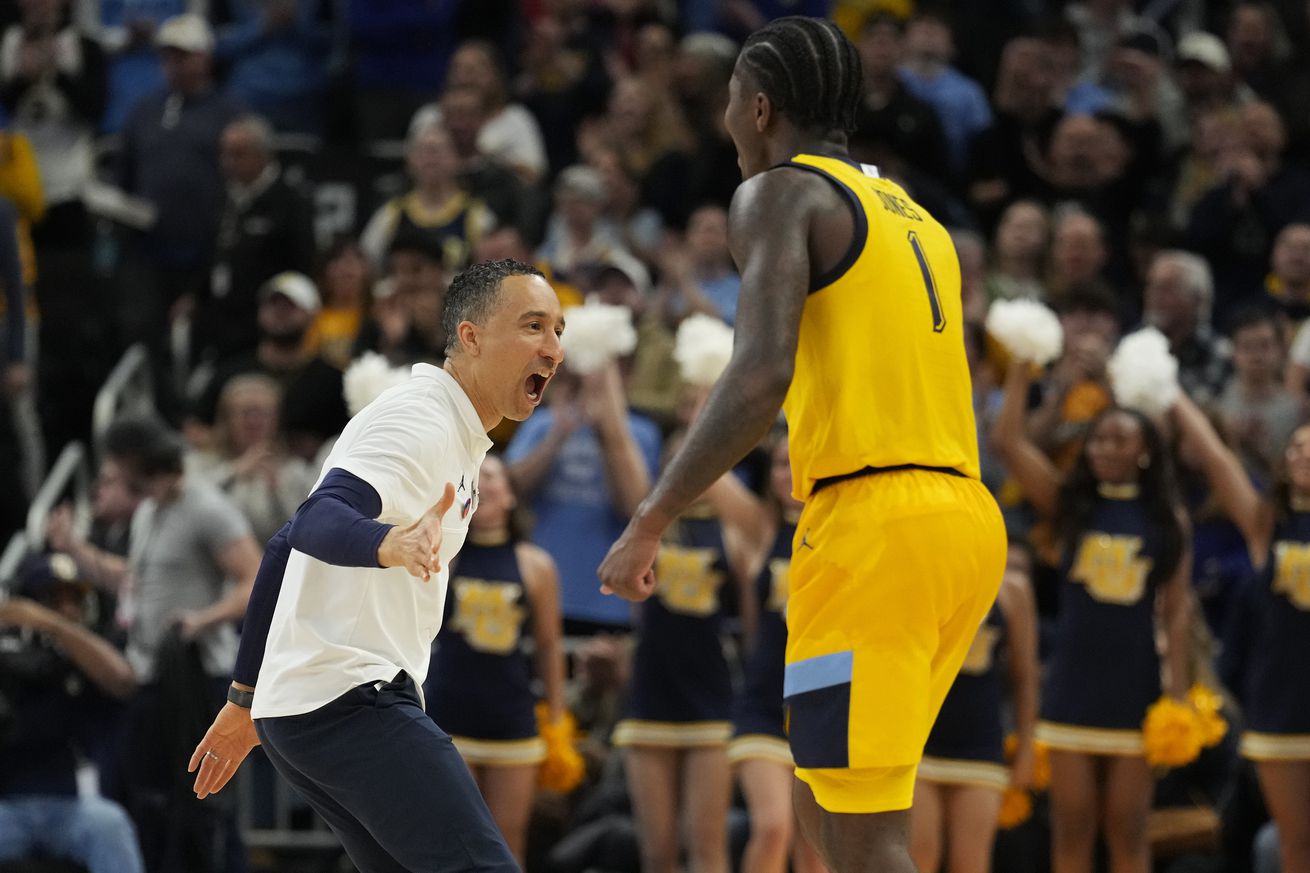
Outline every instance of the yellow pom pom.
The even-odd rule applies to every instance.
[[[1149,764],[1158,767],[1179,767],[1191,763],[1199,756],[1202,746],[1202,729],[1197,712],[1188,704],[1166,697],[1151,706],[1143,723],[1143,735],[1146,758]]]
[[[585,762],[575,746],[576,722],[572,714],[565,712],[556,720],[551,720],[548,705],[543,702],[537,704],[536,711],[540,735],[546,743],[547,754],[538,771],[538,785],[545,790],[563,793],[571,791],[581,783],[586,773]]]
[[[1228,723],[1222,714],[1223,698],[1213,690],[1197,683],[1188,691],[1187,700],[1197,714],[1201,732],[1201,740],[1203,748],[1212,748],[1218,745],[1227,733]]]
[[[1051,773],[1050,748],[1046,744],[1039,741],[1034,743],[1034,764],[1032,782],[1033,789],[1037,791],[1045,791],[1050,787]]]
[[[1010,786],[1004,791],[998,817],[998,826],[1002,829],[1012,829],[1027,821],[1032,816],[1033,806],[1032,797],[1028,791]]]

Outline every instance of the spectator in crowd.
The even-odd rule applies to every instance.
[[[447,280],[442,264],[442,252],[431,237],[408,232],[394,239],[388,257],[387,286],[375,286],[375,318],[365,325],[356,341],[356,355],[369,351],[379,351],[395,364],[410,364],[418,362],[439,363],[444,360],[446,341],[441,319]]]
[[[313,352],[306,342],[308,331],[321,306],[316,286],[303,274],[283,273],[274,277],[261,289],[258,316],[260,340],[254,351],[232,358],[216,369],[194,403],[190,425],[202,445],[209,443],[208,429],[215,424],[219,399],[228,380],[246,373],[261,373],[274,379],[281,386],[283,400],[280,413],[282,431],[292,455],[307,461],[315,457],[323,442],[338,433],[347,421],[342,385],[342,372]]]
[[[155,38],[162,54],[166,88],[139,101],[125,123],[119,159],[119,184],[125,191],[149,202],[154,208],[154,224],[132,246],[120,280],[121,299],[119,309],[124,341],[144,340],[154,349],[159,349],[168,310],[187,295],[198,296],[207,283],[225,197],[219,157],[221,132],[240,114],[235,104],[215,89],[212,72],[213,35],[205,18],[189,13],[166,20]]]
[[[87,542],[110,554],[127,557],[130,545],[131,520],[144,497],[124,466],[110,458],[103,458],[98,466],[92,492],[92,522]],[[55,512],[67,512],[65,508]]]
[[[1051,298],[1057,301],[1077,286],[1102,281],[1102,275],[1108,259],[1108,250],[1101,222],[1089,214],[1076,208],[1055,216],[1051,237],[1050,266],[1046,284]]]
[[[1112,96],[1111,112],[1144,131],[1171,152],[1185,144],[1188,134],[1188,120],[1184,97],[1169,71],[1163,56],[1164,48],[1150,31],[1130,34],[1121,40],[1110,55],[1105,86]],[[1187,48],[1185,39],[1179,50]]]
[[[461,44],[452,57],[447,79],[447,89],[466,89],[480,98],[482,123],[477,132],[477,149],[479,153],[510,168],[528,185],[536,184],[547,171],[547,157],[542,135],[536,119],[524,106],[510,101],[505,77],[494,46],[482,40],[473,40]],[[410,130],[445,121],[444,102],[425,105],[415,116]]]
[[[853,144],[873,151],[874,160],[882,161],[876,150],[886,149],[923,172],[939,178],[948,178],[951,171],[945,136],[938,117],[932,106],[912,94],[902,82],[898,72],[903,60],[903,23],[892,15],[872,15],[864,26],[857,44],[864,81],[863,101],[856,114],[856,130],[851,134]]]
[[[932,14],[922,13],[910,21],[905,34],[905,61],[900,70],[900,79],[911,94],[929,104],[936,110],[948,149],[949,166],[953,175],[960,176],[965,170],[968,153],[974,138],[992,123],[991,108],[981,86],[951,65],[955,52],[953,36],[946,21]]]
[[[1013,198],[1038,196],[1043,184],[1031,156],[1045,153],[1050,135],[1061,117],[1055,96],[1054,52],[1049,42],[1036,38],[1018,37],[1005,44],[993,96],[994,116],[991,124],[977,136],[970,150],[969,198],[975,209],[982,213],[986,225],[990,227],[999,207]]]
[[[711,303],[693,287],[691,296],[683,297],[683,286],[665,281],[651,294],[648,276],[635,263],[603,262],[586,265],[582,287],[587,296],[607,305],[623,307],[631,312],[636,327],[637,341],[634,351],[621,362],[628,405],[633,411],[649,417],[667,431],[679,426],[681,414],[686,411],[686,391],[674,357],[675,337],[674,329],[683,316],[692,311],[710,312]],[[676,256],[674,244],[664,254]]]
[[[1050,238],[1050,220],[1046,209],[1034,201],[1022,200],[1013,203],[1004,210],[995,234],[991,264],[985,279],[988,299],[1020,299],[1045,300],[1047,295],[1043,280],[1043,275]]]
[[[597,570],[603,557],[644,495],[658,466],[661,441],[658,427],[648,418],[628,411],[622,380],[616,363],[580,378],[561,369],[551,390],[551,403],[521,425],[507,448],[506,459],[515,489],[527,503],[535,518],[533,541],[552,555],[560,570],[561,607],[567,633],[625,630],[632,621],[628,604],[600,594]]]
[[[306,462],[287,453],[279,431],[279,412],[282,398],[278,382],[258,372],[235,376],[229,380],[220,394],[210,448],[195,457],[190,469],[224,491],[243,513],[257,542],[267,542],[304,501],[314,483],[314,473]]]
[[[445,270],[454,273],[468,264],[470,255],[481,236],[495,225],[495,219],[482,202],[469,196],[460,183],[460,161],[449,133],[441,123],[428,122],[411,131],[406,147],[406,166],[414,187],[407,193],[388,201],[373,214],[361,236],[361,246],[375,265],[381,265],[394,239],[401,235],[419,234],[428,236],[441,246]]]
[[[681,303],[674,315],[679,316],[698,311],[715,316],[730,325],[735,324],[740,279],[732,260],[728,245],[727,211],[718,205],[706,205],[694,211],[689,220],[684,243],[668,245],[660,258],[661,282],[674,285]]]
[[[77,776],[79,754],[88,755],[100,737],[108,701],[129,698],[137,687],[133,669],[120,652],[87,625],[89,592],[78,577],[76,563],[66,555],[56,554],[36,560],[25,570],[21,593],[0,602],[0,631],[16,630],[33,636],[25,660],[7,664],[2,700],[12,720],[0,741],[0,863],[20,862],[42,856],[78,864],[91,873],[143,873],[144,868],[135,828],[123,807],[95,793],[79,794]]]
[[[561,4],[555,4],[550,13],[540,17],[531,25],[522,59],[522,70],[515,84],[515,92],[540,124],[550,167],[555,173],[576,162],[578,154],[575,132],[584,118],[603,110],[609,86],[609,77],[596,46],[586,32],[585,25]]]
[[[1294,324],[1300,324],[1310,317],[1310,223],[1297,222],[1284,227],[1276,237],[1271,256],[1270,272],[1265,281],[1265,288],[1285,316]]]
[[[549,199],[541,189],[527,183],[499,158],[483,151],[480,134],[489,119],[483,94],[474,87],[450,85],[445,91],[439,105],[441,122],[449,132],[460,162],[459,181],[471,196],[482,201],[501,224],[513,226],[529,239],[539,241],[544,231],[544,222],[549,209]],[[425,116],[426,108],[416,116],[416,123]]]
[[[1113,403],[1106,368],[1113,346],[1104,335],[1094,331],[1066,335],[1063,353],[1041,384],[1041,402],[1027,417],[1026,429],[1030,439],[1049,457],[1057,468],[1063,471],[1069,471],[1076,461],[1091,422]]]
[[[130,552],[126,560],[97,548],[73,533],[66,514],[50,521],[49,544],[72,555],[83,577],[119,593],[121,616],[128,626],[126,656],[140,685],[124,716],[120,769],[114,779],[137,825],[148,869],[197,869],[199,856],[188,854],[199,847],[179,836],[182,828],[192,827],[200,843],[230,840],[219,809],[180,806],[178,789],[184,781],[175,764],[186,727],[186,712],[216,713],[235,659],[237,644],[235,625],[243,617],[261,554],[239,509],[214,486],[185,472],[182,437],[154,418],[121,419],[105,433],[103,455],[122,468],[144,498],[132,520]]]
[[[443,87],[456,36],[453,25],[460,6],[459,0],[402,0],[380,7],[371,0],[348,0],[344,12],[351,52],[357,134],[362,143],[403,138],[416,111]]]
[[[273,129],[259,116],[243,116],[229,123],[222,133],[219,158],[227,188],[208,291],[199,301],[192,345],[205,357],[221,360],[252,349],[258,341],[257,314],[259,289],[276,274],[287,271],[310,273],[316,256],[310,204],[301,192],[286,181],[274,152]]]
[[[1080,78],[1098,82],[1103,75],[1114,47],[1123,37],[1136,33],[1149,33],[1163,46],[1169,46],[1167,35],[1156,25],[1148,19],[1135,13],[1130,0],[1078,0],[1065,6],[1066,17],[1076,30],[1078,44],[1081,48]]]
[[[310,330],[310,343],[325,360],[343,371],[352,359],[355,344],[367,317],[372,285],[372,273],[367,259],[355,238],[343,235],[331,243],[320,257],[319,286],[322,293],[322,306]]]
[[[1268,476],[1276,470],[1282,452],[1292,433],[1302,421],[1301,404],[1286,389],[1281,378],[1284,350],[1276,316],[1266,310],[1250,309],[1235,314],[1230,331],[1234,376],[1216,399],[1214,405],[1225,431],[1235,439],[1237,448],[1249,467]]]
[[[189,12],[204,14],[205,4],[199,0],[119,0],[119,2],[79,3],[77,9],[84,10],[90,5],[93,14],[77,16],[84,31],[94,36],[107,54],[107,102],[99,124],[101,133],[112,135],[120,132],[130,111],[140,100],[164,87],[164,74],[155,39],[158,27],[169,18]]]
[[[674,73],[674,91],[691,130],[694,143],[689,166],[685,203],[691,206],[707,203],[729,204],[741,174],[736,163],[736,152],[724,124],[724,114],[728,101],[729,82],[737,53],[737,45],[719,33],[690,33],[679,44]]]
[[[548,223],[546,238],[537,253],[537,258],[545,264],[551,277],[577,285],[577,269],[585,264],[610,262],[627,264],[636,260],[624,247],[614,228],[601,220],[608,194],[603,177],[597,169],[583,165],[566,168],[559,176],[555,186],[556,208]]]
[[[641,195],[640,180],[633,168],[618,149],[601,148],[596,151],[591,164],[600,173],[606,194],[606,200],[602,220],[608,227],[609,233],[618,239],[624,248],[647,263],[653,262],[657,250],[664,238],[665,228],[660,213],[644,203]]]
[[[1213,109],[1238,108],[1255,97],[1250,88],[1234,77],[1229,53],[1222,40],[1212,34],[1202,31],[1196,31],[1185,36],[1178,44],[1175,62],[1175,77],[1189,112],[1193,114]]]
[[[0,199],[8,201],[14,210],[16,242],[20,268],[19,277],[23,287],[30,289],[35,284],[37,261],[32,235],[32,226],[42,220],[46,211],[46,203],[36,156],[31,141],[23,134],[9,126],[6,119],[0,113]]]
[[[1283,87],[1279,79],[1290,52],[1286,31],[1274,6],[1268,2],[1253,2],[1245,0],[1233,7],[1228,19],[1225,35],[1226,47],[1232,63],[1232,71],[1235,77],[1265,99],[1273,100],[1282,93]]]
[[[1258,102],[1242,107],[1240,119],[1240,134],[1222,155],[1220,182],[1198,202],[1192,213],[1186,235],[1188,247],[1205,254],[1214,272],[1218,306],[1221,315],[1259,292],[1275,236],[1289,223],[1310,221],[1310,171],[1282,161],[1286,138],[1283,122],[1271,105]]]
[[[1206,110],[1196,115],[1192,122],[1190,140],[1174,167],[1166,208],[1170,227],[1176,232],[1184,231],[1197,203],[1212,189],[1223,181],[1225,157],[1236,138],[1241,136],[1238,112],[1228,108]]]
[[[1209,266],[1202,257],[1188,252],[1169,250],[1156,255],[1149,268],[1144,295],[1144,321],[1162,332],[1169,342],[1171,352],[1178,361],[1180,386],[1199,403],[1208,403],[1221,392],[1231,373],[1231,351],[1227,341],[1215,333],[1211,325],[1214,297],[1214,286]]]
[[[41,185],[50,213],[41,234],[68,248],[87,240],[87,231],[81,198],[94,166],[94,137],[105,103],[106,84],[105,61],[99,44],[78,32],[68,16],[68,0],[23,0],[17,5],[21,12],[20,20],[5,29],[0,67],[0,104],[10,116],[13,130],[26,136],[36,151],[41,173]]]
[[[580,153],[586,162],[593,165],[599,151],[606,148],[616,149],[641,182],[643,199],[659,211],[667,224],[681,224],[685,218],[687,209],[682,193],[687,180],[689,154],[693,144],[690,131],[677,103],[671,94],[658,92],[647,82],[635,76],[627,76],[616,81],[604,116],[584,123],[579,132]]]
[[[219,31],[216,47],[216,58],[227,67],[226,89],[235,101],[266,118],[281,132],[320,134],[323,128],[325,94],[331,45],[329,32],[322,18],[322,0],[228,0],[226,7],[233,21]]]

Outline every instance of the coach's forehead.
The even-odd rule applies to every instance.
[[[543,313],[558,318],[561,313],[558,296],[544,278],[535,275],[517,274],[506,277],[502,282],[493,312],[515,319],[533,312]]]

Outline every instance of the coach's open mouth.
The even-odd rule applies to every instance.
[[[529,399],[535,404],[540,402],[546,386],[550,378],[549,374],[534,373],[528,377],[525,383],[525,388]]]

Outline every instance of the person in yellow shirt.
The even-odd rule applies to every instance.
[[[742,277],[733,358],[688,436],[600,568],[601,589],[635,600],[647,599],[659,584],[652,570],[662,532],[691,502],[763,438],[783,405],[788,421],[795,496],[805,502],[793,544],[784,689],[789,742],[797,767],[793,796],[802,830],[834,873],[914,873],[907,837],[915,775],[931,725],[1001,584],[1007,541],[999,510],[979,478],[978,450],[964,340],[959,264],[948,232],[900,187],[847,156],[847,139],[859,103],[862,78],[857,50],[835,25],[822,19],[791,17],[777,20],[748,38],[736,63],[725,118],[745,180],[735,193],[730,214],[730,245]]]

